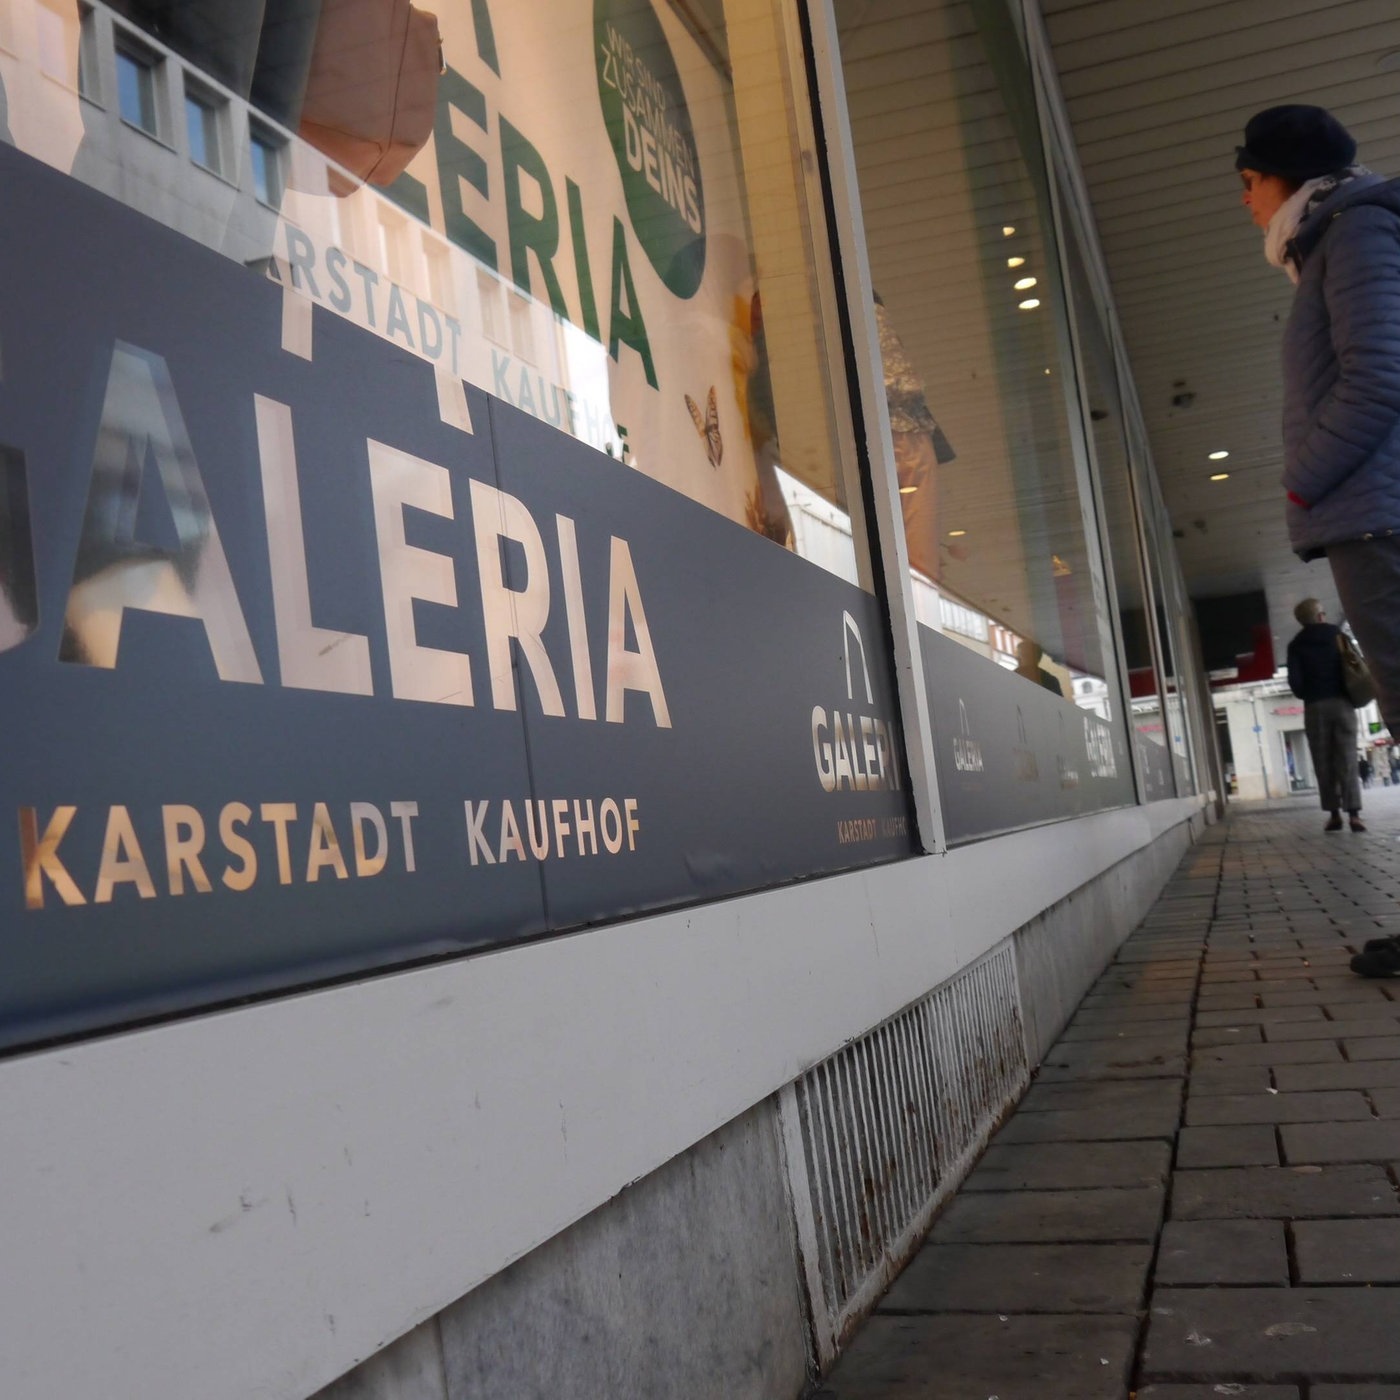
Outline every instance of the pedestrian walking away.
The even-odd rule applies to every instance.
[[[1357,729],[1356,711],[1345,691],[1339,627],[1326,621],[1323,607],[1315,597],[1301,601],[1293,611],[1302,629],[1288,642],[1287,667],[1290,690],[1304,702],[1304,723],[1308,746],[1317,779],[1321,807],[1331,815],[1323,830],[1334,833],[1343,829],[1342,810],[1347,811],[1353,833],[1366,830],[1359,816],[1362,804],[1356,755]]]
[[[1393,734],[1400,734],[1400,181],[1388,180],[1357,163],[1357,142],[1332,114],[1316,106],[1288,105],[1261,110],[1248,124],[1235,163],[1244,185],[1243,202],[1265,237],[1265,257],[1287,274],[1297,287],[1283,341],[1283,482],[1291,546],[1305,560],[1327,557],[1345,616],[1374,676],[1383,717]]]

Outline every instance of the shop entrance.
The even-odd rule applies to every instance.
[[[1289,779],[1290,792],[1299,792],[1315,790],[1317,785],[1306,740],[1305,731],[1301,729],[1285,730],[1282,735],[1285,753],[1285,761]]]

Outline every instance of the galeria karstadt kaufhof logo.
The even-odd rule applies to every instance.
[[[812,747],[817,777],[825,792],[901,790],[898,730],[893,719],[873,713],[875,705],[863,638],[859,625],[849,612],[842,612],[842,633],[846,703],[829,709],[818,703],[811,712]],[[852,670],[853,643],[859,669]]]

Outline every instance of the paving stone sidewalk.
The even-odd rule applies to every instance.
[[[1400,981],[1365,981],[1349,973],[1348,960],[1367,938],[1400,933],[1400,788],[1366,792],[1368,834],[1323,835],[1321,812],[1306,802],[1239,804],[1190,851],[1151,912],[1089,992],[1018,1107],[815,1396],[823,1400],[1367,1400],[1400,1400]]]

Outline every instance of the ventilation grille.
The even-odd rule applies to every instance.
[[[1026,1055],[1012,949],[1009,944],[820,1064],[785,1091],[782,1105],[793,1196],[819,1345],[829,1360],[847,1327],[877,1298],[1005,1109],[1027,1081]]]

